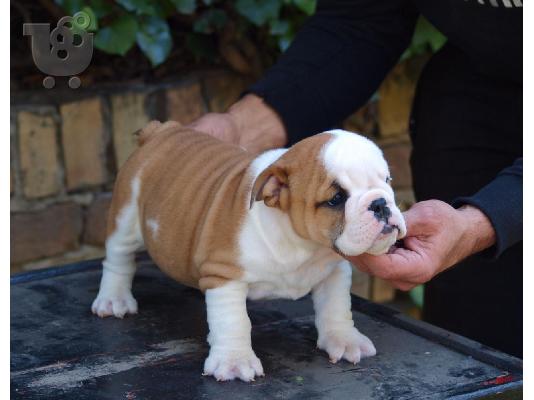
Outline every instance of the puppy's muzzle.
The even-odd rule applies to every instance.
[[[389,218],[391,217],[392,213],[390,209],[387,205],[387,203],[385,199],[381,197],[372,201],[368,209],[369,211],[373,212],[375,218],[380,222],[384,222],[384,226],[381,232],[383,234],[388,234],[392,233],[395,229],[399,230],[398,226],[394,224],[389,224]]]

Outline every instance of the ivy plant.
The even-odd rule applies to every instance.
[[[234,1],[220,0],[161,0],[157,2],[146,0],[54,0],[67,14],[72,15],[79,11],[83,11],[92,19],[88,30],[95,33],[94,46],[105,53],[123,56],[136,45],[150,61],[153,67],[160,65],[168,58],[173,46],[173,37],[168,23],[173,17],[189,23],[185,44],[197,58],[212,58],[216,50],[212,44],[231,22],[237,27],[236,31],[242,35],[252,31],[259,31],[262,42],[257,44],[261,48],[268,47],[276,52],[285,51],[305,19],[314,13],[317,0],[238,0]],[[444,37],[422,18],[418,24],[411,47],[404,53],[403,58],[414,56],[424,51],[434,51],[444,43]]]

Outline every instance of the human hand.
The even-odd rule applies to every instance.
[[[495,243],[495,232],[489,220],[478,208],[466,205],[456,210],[446,203],[438,200],[428,200],[416,204],[410,209],[404,213],[407,227],[407,235],[404,239],[404,247],[393,247],[388,254],[377,256],[366,254],[354,257],[347,257],[358,269],[388,281],[395,287],[402,290],[408,290],[431,279],[439,273],[456,264],[465,258],[489,247]]]
[[[287,141],[287,137],[283,123],[276,112],[263,102],[263,98],[250,94],[244,97],[233,105],[226,113],[209,113],[191,123],[188,127],[208,134],[224,141],[238,145],[253,153],[259,153],[266,150],[279,147],[283,147]]]
[[[189,124],[188,127],[195,130],[206,133],[214,137],[226,142],[239,145],[240,137],[237,124],[232,115],[225,113],[208,113]]]

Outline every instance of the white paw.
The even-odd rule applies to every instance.
[[[330,362],[335,363],[342,358],[354,364],[358,363],[361,358],[370,357],[376,355],[376,350],[371,340],[359,332],[356,328],[353,327],[349,329],[337,330],[329,331],[319,337],[317,344],[318,348],[324,350],[329,354]]]
[[[246,382],[254,381],[255,376],[263,376],[264,372],[261,362],[256,356],[252,349],[236,352],[229,352],[215,351],[212,349],[204,364],[204,370],[203,375],[210,375],[215,377],[217,381],[226,381],[238,378]]]
[[[93,303],[91,308],[92,312],[100,317],[113,316],[118,318],[122,318],[127,314],[136,314],[138,310],[137,302],[133,296],[130,290],[124,290],[112,292],[107,292],[101,290]]]

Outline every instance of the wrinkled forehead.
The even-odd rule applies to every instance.
[[[360,135],[346,131],[340,130],[327,131],[331,138],[325,144],[319,156],[324,165],[327,174],[335,179],[339,185],[346,190],[350,191],[373,186],[377,179],[384,181],[389,175],[389,170],[381,150],[370,140]]]

